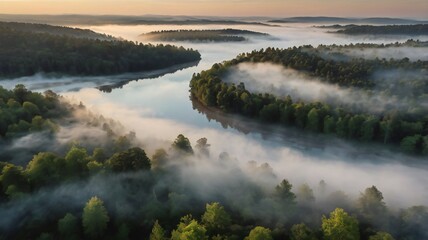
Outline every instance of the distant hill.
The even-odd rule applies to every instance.
[[[97,33],[91,30],[87,29],[70,28],[70,27],[55,26],[44,24],[25,23],[11,22],[0,22],[0,29],[10,29],[10,30],[27,32],[36,33],[47,33],[52,35],[73,37],[80,38],[94,39],[105,40],[117,40],[116,38],[103,34]]]
[[[108,24],[129,25],[166,25],[170,24],[181,25],[210,25],[214,24],[227,25],[251,25],[272,26],[272,25],[265,23],[248,19],[243,20],[241,19],[230,18],[208,17],[171,16],[164,16],[152,15],[136,16],[114,15],[24,15],[4,14],[0,14],[0,21],[28,22],[61,25],[104,25]]]
[[[217,42],[239,42],[248,40],[245,36],[263,36],[265,37],[270,35],[263,33],[251,31],[235,29],[221,29],[217,30],[177,30],[157,31],[143,34],[139,35],[146,40],[157,41],[181,41],[204,42],[210,42],[208,41]]]
[[[318,17],[299,17],[285,18],[267,21],[273,23],[353,23],[358,24],[356,23],[377,24],[413,24],[428,23],[428,21],[423,21],[410,19],[392,18],[352,18],[330,17],[325,17],[322,16]]]

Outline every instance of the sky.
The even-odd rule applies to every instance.
[[[428,0],[0,0],[0,13],[7,14],[98,14],[137,15],[153,14],[174,15],[235,16],[269,16],[282,17],[305,16],[329,16],[352,17],[368,17],[372,16],[381,17],[400,17],[424,19],[428,19]]]

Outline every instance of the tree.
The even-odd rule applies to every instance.
[[[160,225],[158,221],[159,220],[156,220],[153,226],[150,236],[149,240],[164,240],[166,239],[165,235],[165,231]]]
[[[315,235],[312,230],[303,223],[299,224],[297,224],[292,226],[291,229],[291,234],[290,239],[293,240],[315,240],[317,239]]]
[[[24,192],[28,190],[28,182],[25,176],[21,167],[16,166],[12,164],[8,164],[3,167],[0,177],[0,181],[3,188],[3,191],[7,193],[10,197],[14,197],[12,196],[21,192]]]
[[[374,235],[369,237],[369,240],[395,240],[389,233],[383,232],[378,232]]]
[[[185,135],[179,134],[173,143],[172,146],[174,149],[187,153],[193,154],[193,150],[191,145],[189,139],[184,136]]]
[[[107,211],[102,200],[97,197],[92,197],[87,203],[83,210],[82,221],[85,234],[90,238],[94,239],[101,238],[104,234],[104,233],[107,228],[107,224],[109,220],[108,212]]]
[[[270,229],[265,228],[260,226],[257,226],[251,230],[249,234],[245,239],[246,240],[273,240],[272,234]]]
[[[330,213],[330,217],[326,218],[324,215],[322,218],[322,229],[325,239],[332,240],[358,240],[360,239],[358,223],[357,219],[353,217],[348,215],[344,210],[340,208],[336,208],[333,212]]]
[[[171,238],[171,240],[207,240],[208,238],[206,235],[206,228],[198,223],[194,218],[193,220],[191,215],[187,215],[187,216],[181,218],[181,220],[177,227],[177,229],[172,231]]]
[[[74,240],[80,239],[79,238],[79,225],[77,217],[70,213],[67,213],[63,218],[58,221],[58,231],[61,237],[61,239]]]
[[[312,203],[315,201],[315,197],[314,196],[313,191],[309,186],[307,183],[303,184],[298,188],[297,197],[297,198],[300,203],[307,204]]]
[[[206,210],[202,217],[202,222],[209,232],[213,232],[217,233],[219,231],[223,230],[231,224],[231,218],[227,212],[225,211],[224,207],[217,202],[215,202],[210,204],[206,204]]]
[[[382,216],[385,216],[386,212],[387,212],[385,204],[382,193],[374,186],[365,189],[364,194],[363,192],[358,200],[357,205],[357,206],[360,212],[363,216],[369,220],[373,220]]]
[[[312,108],[309,112],[307,118],[307,124],[306,128],[311,131],[315,132],[319,132],[320,130],[320,116],[319,112],[316,108]]]
[[[156,150],[152,157],[152,166],[154,169],[161,168],[167,163],[168,159],[168,154],[165,150],[161,148]]]
[[[76,175],[85,173],[87,169],[86,166],[89,161],[86,149],[77,146],[73,146],[66,155],[65,157],[68,173],[71,177]]]
[[[32,160],[28,163],[25,171],[31,184],[36,187],[38,187],[55,184],[64,179],[63,173],[64,174],[63,170],[65,166],[65,162],[64,159],[60,158],[53,153],[45,152],[44,153],[40,153],[34,156]]]
[[[402,139],[401,143],[400,141],[400,146],[403,151],[410,154],[421,154],[423,150],[424,139],[423,138],[421,135],[415,135],[413,136],[408,136]]]
[[[288,182],[289,181],[284,179],[280,184],[275,187],[275,189],[274,196],[282,201],[283,203],[288,204],[295,204],[296,195],[291,191],[292,187],[292,185]]]
[[[196,149],[198,149],[198,151],[199,151],[201,155],[208,157],[209,155],[209,150],[210,144],[207,143],[207,138],[202,138],[198,140],[197,139]]]
[[[119,153],[114,154],[107,162],[107,163],[113,171],[118,172],[134,171],[143,170],[149,170],[151,167],[151,163],[144,150],[138,147],[135,147]]]

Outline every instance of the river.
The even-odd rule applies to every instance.
[[[206,137],[211,145],[210,152],[216,156],[222,152],[227,152],[244,163],[253,160],[260,163],[267,162],[272,167],[275,174],[281,178],[286,178],[296,185],[303,183],[316,187],[321,179],[333,188],[344,191],[351,196],[357,196],[367,187],[375,185],[382,191],[388,206],[407,207],[413,205],[428,205],[428,165],[423,161],[389,151],[375,146],[355,146],[337,139],[327,139],[321,136],[314,136],[289,129],[281,129],[275,126],[268,126],[235,116],[219,113],[210,109],[205,109],[192,102],[189,97],[189,82],[193,74],[209,68],[215,63],[231,59],[240,53],[271,47],[283,48],[309,44],[316,46],[320,44],[344,44],[361,42],[388,43],[407,40],[406,36],[372,38],[362,37],[352,37],[328,33],[323,29],[315,28],[310,25],[284,24],[277,27],[240,25],[232,27],[269,33],[276,38],[252,38],[248,43],[183,43],[178,45],[199,50],[203,58],[198,65],[163,75],[159,77],[154,73],[147,79],[136,79],[109,92],[100,91],[96,88],[109,83],[113,84],[123,81],[123,77],[98,77],[94,78],[66,77],[50,77],[40,74],[35,76],[3,81],[2,85],[11,88],[18,83],[26,84],[29,89],[39,91],[51,89],[74,101],[82,101],[89,109],[119,121],[127,128],[134,131],[143,143],[143,147],[151,154],[158,148],[170,143],[180,132],[188,137],[194,145],[200,137]],[[140,41],[139,34],[155,30],[188,29],[214,29],[231,27],[211,25],[203,26],[150,25],[129,26],[108,25],[104,26],[82,26],[95,31],[134,41]],[[426,41],[428,37],[417,37]]]

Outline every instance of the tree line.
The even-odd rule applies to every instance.
[[[197,51],[169,45],[156,45],[137,43],[129,41],[113,41],[94,39],[72,37],[67,35],[59,35],[19,30],[12,27],[0,25],[0,77],[14,77],[34,75],[39,72],[78,75],[104,75],[143,71],[159,69],[169,67],[174,65],[198,61],[200,60],[200,55]]]
[[[338,26],[344,29],[339,30],[335,33],[354,35],[428,35],[428,24],[413,24],[409,25],[384,25],[380,26],[366,25],[352,25]]]
[[[378,113],[373,113],[357,106],[346,106],[336,105],[319,102],[305,102],[289,97],[280,97],[267,93],[253,93],[246,90],[244,83],[236,84],[225,83],[222,79],[230,68],[244,62],[267,62],[280,64],[287,68],[291,68],[304,72],[310,76],[319,78],[324,82],[350,88],[357,88],[368,91],[376,88],[376,83],[371,77],[376,70],[401,69],[406,69],[410,71],[423,71],[420,69],[428,69],[428,61],[422,61],[412,62],[407,59],[395,60],[377,59],[371,60],[361,59],[353,59],[349,61],[338,61],[323,58],[318,54],[314,53],[314,48],[310,46],[298,47],[283,49],[268,48],[241,55],[230,61],[214,64],[211,69],[193,75],[190,85],[191,96],[207,106],[217,107],[227,112],[236,113],[267,122],[291,126],[317,133],[332,134],[344,138],[367,142],[375,141],[380,143],[400,145],[404,152],[417,155],[428,155],[428,130],[427,111],[423,106],[418,104],[418,97],[423,97],[428,91],[427,82],[423,79],[408,82],[415,85],[414,100],[407,110],[398,109],[393,107],[389,110]],[[325,49],[325,45],[320,47]]]
[[[268,36],[268,34],[251,31],[246,30],[232,29],[221,29],[217,30],[170,30],[156,31],[143,34],[139,35],[142,37],[149,40],[162,41],[190,41],[205,42],[209,41],[218,42],[238,42],[248,40],[243,36]]]

